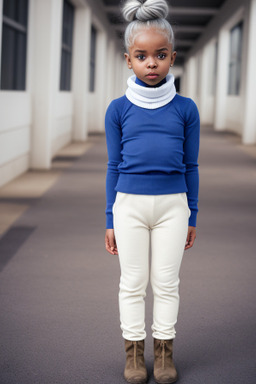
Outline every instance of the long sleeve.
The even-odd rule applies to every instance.
[[[106,228],[113,228],[113,219],[112,208],[116,197],[116,193],[115,188],[119,177],[118,166],[122,160],[121,149],[121,127],[120,125],[117,107],[115,101],[112,101],[107,110],[105,118],[105,125],[106,139],[108,155],[108,159],[106,179]]]
[[[198,110],[195,103],[190,99],[190,104],[186,112],[185,130],[184,153],[184,162],[186,166],[186,170],[185,177],[188,190],[187,195],[188,199],[188,203],[191,213],[189,220],[189,225],[196,227],[196,223],[198,210],[198,203],[199,183],[198,160],[199,151],[200,135],[200,120]]]

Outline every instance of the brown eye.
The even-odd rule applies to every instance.
[[[158,59],[163,60],[165,57],[166,59],[166,54],[165,53],[162,53],[158,54]]]

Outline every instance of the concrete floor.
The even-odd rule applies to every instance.
[[[70,152],[60,154],[54,164],[53,170],[36,176],[31,183],[31,173],[0,190],[0,210],[2,214],[0,249],[0,384],[125,384],[123,377],[124,358],[123,343],[119,326],[118,301],[119,266],[117,257],[107,254],[104,247],[105,209],[105,199],[104,195],[106,160],[105,140],[103,136],[90,136],[88,147],[82,149],[78,154]],[[248,149],[241,145],[238,138],[232,134],[215,132],[204,126],[201,137],[200,166],[200,201],[196,243],[192,249],[185,252],[181,274],[181,301],[174,356],[180,376],[179,384],[256,384],[256,291],[255,287],[256,265],[255,239],[256,223],[256,167],[255,146]],[[150,328],[152,319],[152,294],[149,286],[146,302],[146,320],[147,334],[145,355],[149,374],[149,383],[154,383],[152,375],[153,354]]]

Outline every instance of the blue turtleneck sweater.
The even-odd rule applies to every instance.
[[[112,101],[107,110],[105,120],[105,125],[108,154],[108,166],[106,178],[106,228],[113,228],[113,219],[112,208],[117,191],[125,193],[152,195],[167,194],[187,192],[188,202],[191,213],[188,225],[195,227],[198,209],[198,193],[199,185],[198,162],[200,125],[198,110],[194,102],[190,99],[177,94],[167,105],[154,109],[148,109],[137,106],[128,100],[126,95]],[[136,78],[136,83],[141,86],[147,86],[147,84]],[[156,86],[162,86],[166,81],[165,79]]]

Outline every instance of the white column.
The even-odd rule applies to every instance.
[[[82,141],[87,138],[88,130],[88,109],[89,87],[90,59],[90,45],[91,23],[91,12],[89,7],[78,7],[75,12],[74,36],[73,41],[73,49],[72,84],[72,88],[74,100],[73,133],[73,139]]]
[[[122,54],[117,50],[116,53],[116,64],[117,62],[116,69],[116,80],[115,93],[115,97],[119,97],[123,95],[124,93],[123,76],[125,75],[123,74],[124,68],[124,62],[126,66],[125,60]],[[128,75],[132,76],[133,72],[134,71],[130,71],[127,67]],[[126,86],[125,89],[127,88]]]
[[[34,0],[30,2],[31,6],[30,10],[33,16],[33,29],[29,32],[34,35],[33,46],[34,57],[33,58],[33,80],[31,83],[31,88],[33,100],[32,112],[31,153],[31,168],[45,169],[50,168],[51,162],[51,141],[53,125],[53,111],[54,99],[59,88],[60,78],[61,37],[62,31],[62,22],[63,0]]]
[[[183,97],[184,96],[187,94],[187,66],[185,63],[184,67],[183,76],[182,74],[181,83],[181,88],[180,93]]]
[[[191,57],[188,62],[187,64],[186,79],[186,94],[185,96],[192,98],[194,101],[196,98],[196,82],[197,78],[196,63],[196,57]]]
[[[107,64],[106,62],[107,71],[106,100],[105,99],[106,103],[105,106],[107,107],[109,104],[113,99],[115,95],[114,94],[115,81],[116,71],[115,49],[115,44],[112,40],[108,41]]]
[[[255,101],[256,79],[256,52],[255,48],[256,34],[256,0],[251,0],[249,13],[248,44],[246,62],[246,73],[245,96],[245,102],[244,123],[242,140],[244,144],[252,144],[256,143],[256,106]]]
[[[104,131],[105,112],[106,110],[105,106],[107,85],[106,72],[106,68],[104,64],[107,56],[107,37],[105,31],[98,31],[96,51],[97,51],[96,56],[96,77],[95,81],[97,98],[97,107],[96,105],[97,113],[97,131],[102,132]]]
[[[129,77],[133,74],[132,70],[131,70],[128,68],[124,58],[121,56],[120,62],[121,60],[122,76],[122,90],[123,94],[124,94],[127,88],[127,81]]]
[[[225,29],[222,29],[219,34],[218,43],[218,48],[217,71],[216,94],[215,107],[214,128],[217,130],[224,130],[226,127],[226,104],[228,89],[228,72],[229,66],[228,68],[229,60],[229,30]]]
[[[201,77],[200,81],[199,98],[198,106],[200,113],[200,118],[202,123],[203,123],[208,120],[208,115],[207,117],[208,110],[207,105],[207,101],[209,90],[209,61],[210,63],[209,56],[209,48],[208,46],[204,47],[204,48],[202,52],[201,61],[201,70],[199,74],[197,75]]]

